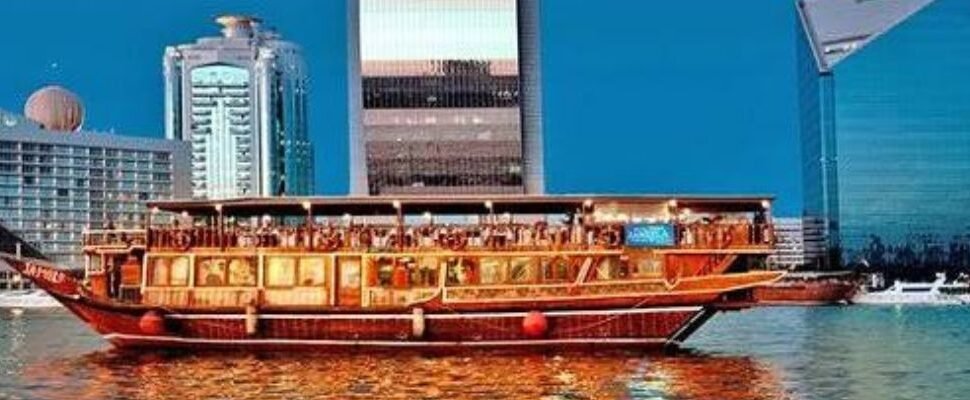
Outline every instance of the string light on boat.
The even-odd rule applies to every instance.
[[[434,223],[433,222],[433,216],[431,212],[429,211],[427,211],[423,213],[423,217],[426,222],[430,224]]]
[[[220,203],[216,203],[214,206],[215,209],[217,213],[222,213],[223,209],[223,205]]]
[[[494,223],[496,222],[494,216],[494,205],[492,201],[490,200],[486,200],[484,204],[485,207],[488,211],[488,223]]]
[[[392,205],[394,209],[399,210],[401,209],[402,205],[400,201],[398,200],[393,200]]]
[[[768,200],[766,199],[761,201],[761,205],[763,209],[767,210],[771,208],[771,202]]]
[[[312,204],[308,201],[303,201],[301,204],[302,208],[306,211],[306,224],[308,227],[312,225],[313,221],[312,208]]]

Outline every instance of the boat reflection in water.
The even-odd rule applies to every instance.
[[[197,355],[122,352],[113,350],[93,353],[82,357],[26,366],[23,372],[24,381],[47,382],[42,389],[34,388],[30,395],[39,398],[103,399],[270,398],[417,398],[443,399],[458,398],[571,399],[577,398],[688,399],[785,399],[785,393],[778,378],[768,366],[750,358],[685,354],[647,357],[631,354],[615,353],[507,356],[490,353],[473,353],[460,357],[426,357],[414,354],[374,355],[313,355],[240,353]]]

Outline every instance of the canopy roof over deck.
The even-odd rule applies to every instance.
[[[344,196],[322,197],[280,197],[242,198],[215,200],[174,200],[149,202],[148,206],[154,210],[199,216],[216,215],[221,211],[224,215],[247,216],[272,215],[306,215],[308,211],[317,216],[363,215],[395,215],[399,210],[405,214],[419,214],[427,212],[440,215],[469,215],[495,213],[532,214],[566,214],[588,207],[594,209],[603,206],[647,206],[667,203],[683,209],[688,208],[695,212],[755,212],[765,210],[774,198],[770,195],[552,195],[523,195],[519,196],[495,195],[453,196],[441,196],[352,197]]]

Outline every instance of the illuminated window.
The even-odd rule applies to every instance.
[[[296,269],[297,263],[295,258],[291,257],[266,257],[265,285],[269,287],[294,286],[296,283]]]
[[[325,285],[325,281],[326,271],[329,265],[329,258],[321,257],[305,257],[300,259],[299,264],[299,286],[320,286]]]

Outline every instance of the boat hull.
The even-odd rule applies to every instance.
[[[853,282],[818,282],[792,283],[783,281],[776,284],[753,289],[753,298],[761,305],[776,305],[780,306],[791,305],[832,305],[849,303],[857,289],[858,285]]]
[[[157,305],[120,303],[91,296],[75,278],[53,267],[14,259],[12,264],[112,344],[121,348],[271,350],[303,351],[313,349],[389,349],[450,350],[474,348],[485,349],[550,349],[591,348],[652,349],[677,346],[726,303],[747,296],[750,288],[780,280],[781,273],[767,272],[721,276],[710,279],[683,279],[678,282],[674,291],[549,301],[532,298],[514,302],[445,302],[439,297],[408,307],[388,309],[313,309],[258,309],[254,306],[210,308],[169,308]]]
[[[147,333],[141,323],[144,313],[118,311],[85,304],[68,302],[67,307],[114,345],[121,348],[156,348],[268,350],[343,349],[394,349],[447,350],[468,349],[591,348],[655,349],[677,345],[709,317],[714,310],[698,306],[579,310],[549,310],[540,313],[546,328],[537,334],[528,332],[526,319],[532,317],[533,312],[459,312],[453,313],[281,314],[248,315],[243,313],[195,314],[170,313],[161,315],[164,321],[164,332]],[[254,324],[253,329],[247,329],[247,324]]]

